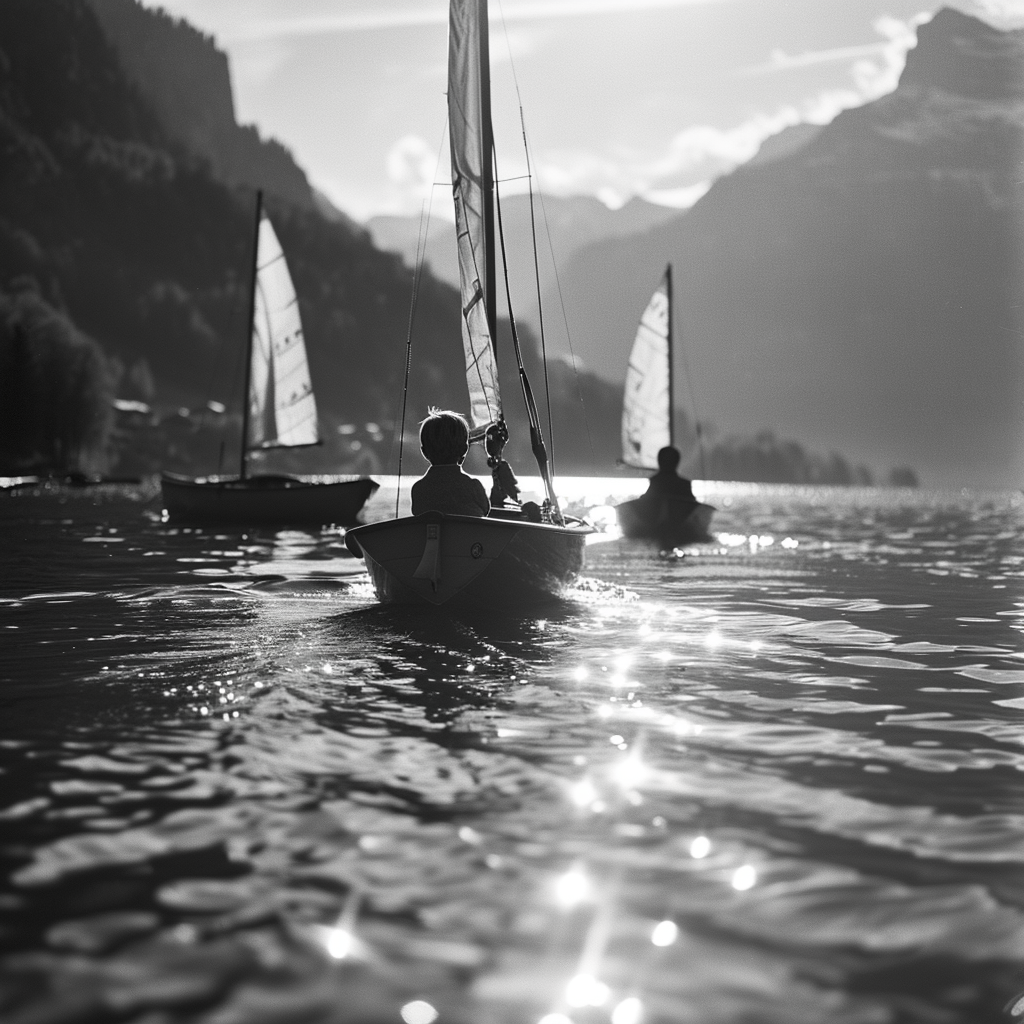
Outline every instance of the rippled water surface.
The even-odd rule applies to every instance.
[[[155,486],[0,493],[0,1018],[8,1024],[336,1022],[430,1024],[718,1024],[722,1022],[975,1024],[1013,1019],[1024,987],[1024,587],[1023,507],[1018,496],[708,485],[720,539],[678,559],[601,534],[573,598],[540,618],[467,620],[380,606],[339,532],[177,530],[161,522]],[[626,494],[622,481],[563,482],[582,508]],[[368,517],[386,517],[395,492],[383,487]]]

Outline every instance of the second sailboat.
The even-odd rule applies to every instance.
[[[622,463],[633,468],[651,471],[660,467],[659,452],[675,448],[674,425],[674,387],[672,302],[672,268],[670,264],[641,317],[630,355],[625,384],[622,420]],[[697,502],[687,484],[687,495],[670,494],[655,487],[639,498],[621,503],[616,510],[622,532],[628,538],[650,540],[667,549],[712,540],[708,530],[714,510],[713,506]],[[667,480],[681,483],[681,478],[674,478],[674,464]]]

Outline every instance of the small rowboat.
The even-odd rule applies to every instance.
[[[358,521],[356,517],[366,501],[378,489],[378,484],[370,478],[357,478],[328,482],[310,482],[291,476],[250,475],[243,478],[193,478],[164,473],[161,480],[162,492],[169,519],[174,523],[273,526],[333,525],[348,526]]]
[[[664,548],[682,547],[687,545],[710,542],[713,538],[709,530],[715,507],[702,503],[695,503],[688,498],[642,496],[635,499],[620,503],[616,508],[619,524],[624,536],[631,539],[653,540]]]
[[[583,568],[586,537],[593,529],[575,520],[563,526],[505,518],[480,518],[429,512],[419,515],[365,525],[347,531],[345,540],[350,552],[364,560],[379,601],[390,604],[418,604],[510,610],[533,607],[559,599]]]

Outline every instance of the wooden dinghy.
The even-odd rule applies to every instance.
[[[164,503],[170,520],[175,523],[268,526],[340,525],[347,526],[354,524],[363,505],[378,488],[378,484],[368,477],[328,482],[309,482],[292,476],[252,475],[242,478],[190,478],[164,472],[161,481]]]
[[[711,520],[715,510],[713,506],[683,498],[642,496],[635,499],[620,503],[616,508],[619,524],[624,536],[628,538],[654,541],[664,548],[682,547],[687,545],[710,542],[713,538],[709,531]]]
[[[583,568],[586,536],[594,530],[575,520],[563,526],[505,518],[483,518],[429,513],[361,526],[346,532],[346,544],[355,557],[363,557],[379,601],[390,604],[418,604],[499,610],[532,608],[561,598]]]

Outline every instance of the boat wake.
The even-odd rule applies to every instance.
[[[622,586],[591,577],[581,576],[565,591],[565,596],[573,600],[593,604],[620,604],[631,603],[641,600],[637,593]]]

